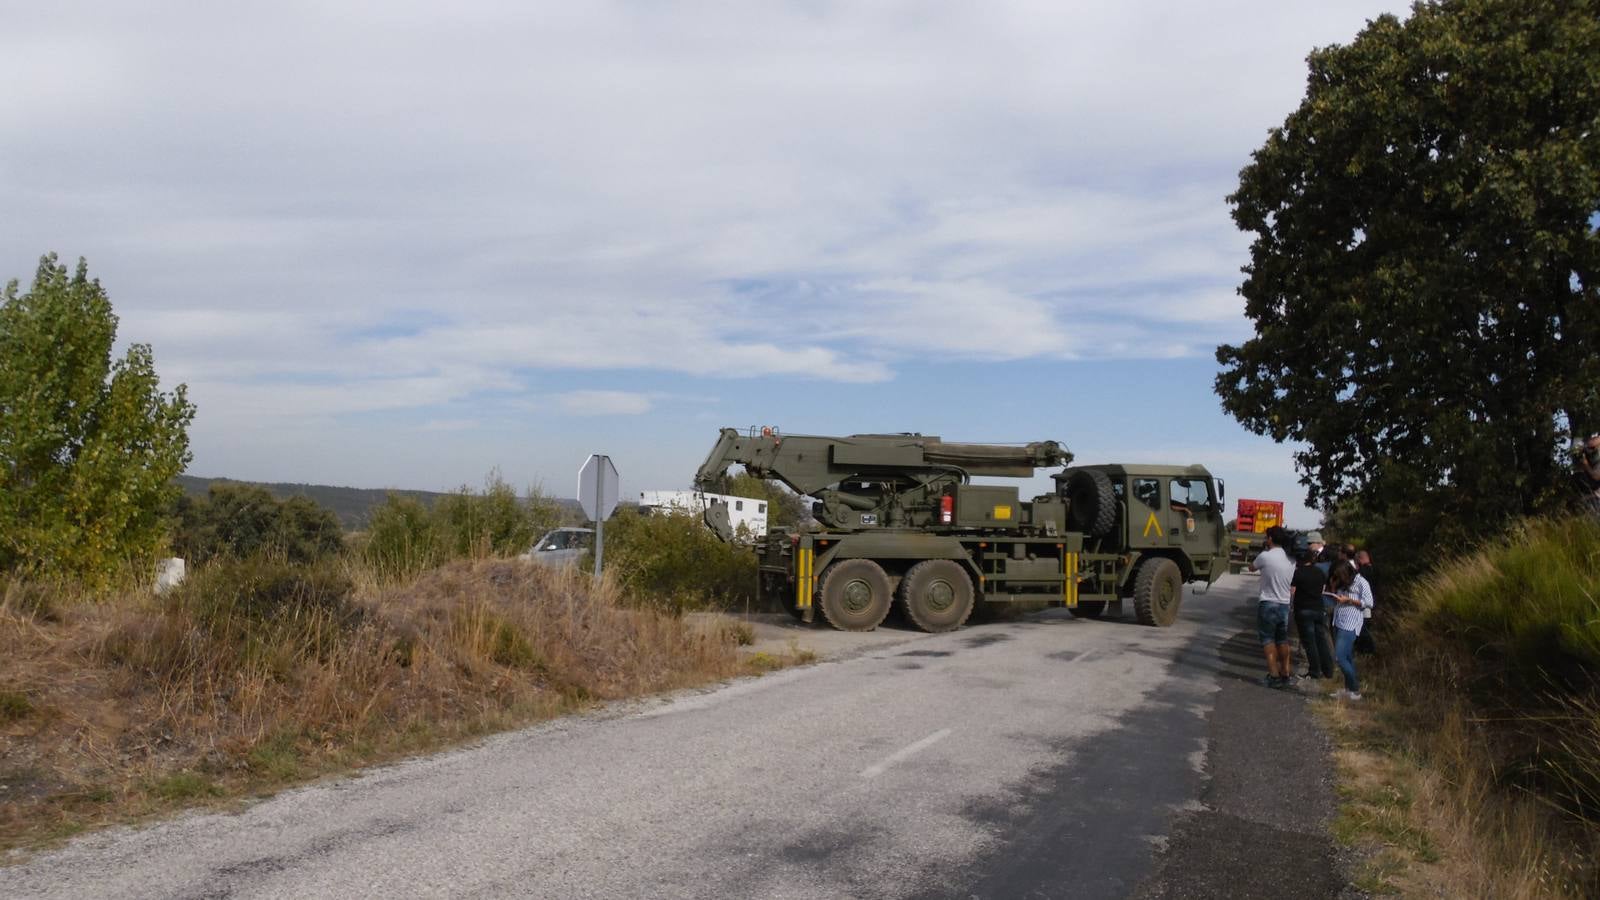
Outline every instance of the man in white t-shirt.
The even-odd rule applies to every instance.
[[[1267,686],[1278,688],[1292,686],[1295,681],[1293,674],[1289,630],[1291,615],[1291,582],[1296,568],[1285,549],[1289,539],[1286,530],[1275,525],[1266,532],[1266,549],[1250,565],[1250,571],[1260,573],[1259,599],[1257,613],[1258,632],[1266,658],[1269,672],[1265,680]]]

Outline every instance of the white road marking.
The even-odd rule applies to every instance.
[[[890,755],[878,763],[871,766],[861,772],[860,777],[870,779],[879,775],[895,764],[918,753],[950,735],[953,730],[949,728],[945,728],[931,734],[913,743]]]

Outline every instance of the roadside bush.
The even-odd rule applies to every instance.
[[[1572,687],[1587,686],[1587,678],[1600,674],[1600,521],[1585,517],[1561,521],[1536,521],[1518,526],[1504,542],[1492,545],[1471,556],[1440,566],[1432,576],[1418,581],[1412,594],[1419,613],[1477,655],[1487,654],[1521,670],[1547,675],[1578,676]]]
[[[207,498],[198,500],[185,496],[176,505],[177,527],[173,545],[177,554],[197,564],[221,557],[242,558],[260,554],[277,555],[294,562],[309,562],[338,554],[343,548],[342,528],[335,514],[306,497],[292,497],[281,502],[260,486],[244,484],[215,484],[209,487]]]
[[[420,571],[435,563],[437,552],[432,518],[427,506],[413,498],[391,493],[371,514],[362,555],[365,560],[382,577],[391,577]]]
[[[525,499],[519,499],[514,490],[495,474],[491,474],[480,492],[465,486],[438,500],[432,512],[437,538],[442,542],[445,558],[483,558],[496,555],[513,555],[528,550],[536,538],[560,523],[559,506],[536,488],[530,489]]]
[[[538,537],[561,522],[561,506],[534,487],[522,498],[496,474],[491,474],[480,492],[465,486],[442,498],[431,508],[412,498],[392,494],[372,512],[361,556],[385,577],[402,577],[457,558],[477,559],[514,555],[527,550]]]
[[[219,630],[233,625],[291,621],[309,616],[327,616],[340,623],[357,618],[356,608],[352,603],[353,583],[334,564],[296,565],[262,557],[253,557],[245,560],[221,560],[200,568],[169,596],[168,607],[179,607],[199,621]]]
[[[755,556],[749,548],[721,542],[695,515],[684,513],[642,515],[624,508],[606,523],[604,560],[606,572],[615,577],[626,595],[636,601],[674,612],[700,608],[734,608],[755,602],[757,569]]]
[[[1449,711],[1465,707],[1470,739],[1480,745],[1484,768],[1497,781],[1542,798],[1594,835],[1600,835],[1600,598],[1600,523],[1590,517],[1555,521],[1534,521],[1517,526],[1505,539],[1466,556],[1444,562],[1409,586],[1409,606],[1381,639],[1388,652],[1379,659],[1379,675],[1418,720],[1418,735],[1443,733]]]

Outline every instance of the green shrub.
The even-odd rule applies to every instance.
[[[736,608],[755,602],[757,569],[755,556],[749,548],[721,542],[695,515],[681,513],[641,515],[625,508],[606,523],[604,557],[606,571],[615,577],[627,595],[638,601],[673,611],[709,607]]]
[[[559,507],[536,489],[530,489],[527,499],[519,499],[514,490],[493,472],[486,480],[484,488],[476,492],[465,486],[439,499],[432,511],[435,534],[446,558],[482,558],[494,555],[511,555],[526,551],[539,536],[560,523]]]
[[[382,574],[391,577],[417,572],[436,564],[439,560],[430,511],[424,504],[413,498],[391,493],[371,514],[363,554],[364,559]]]
[[[334,555],[343,549],[342,531],[336,514],[306,497],[292,497],[281,502],[260,486],[245,484],[212,484],[205,499],[181,498],[176,505],[175,553],[199,564],[220,557],[242,558],[262,554],[278,555],[295,562],[308,562]]]
[[[362,556],[383,574],[392,577],[414,573],[452,559],[513,555],[527,550],[540,535],[561,523],[560,506],[533,487],[523,499],[496,474],[491,474],[480,492],[465,486],[439,499],[432,509],[414,499],[392,494],[372,512]]]
[[[34,708],[26,695],[20,691],[8,690],[0,690],[0,725],[24,718],[33,712]]]

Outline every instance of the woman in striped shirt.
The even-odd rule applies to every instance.
[[[1370,586],[1349,561],[1342,560],[1332,567],[1329,578],[1328,591],[1335,603],[1333,618],[1335,633],[1335,659],[1344,676],[1345,688],[1331,695],[1337,698],[1360,701],[1359,685],[1353,654],[1354,644],[1365,623],[1365,612],[1373,607],[1373,598]]]

